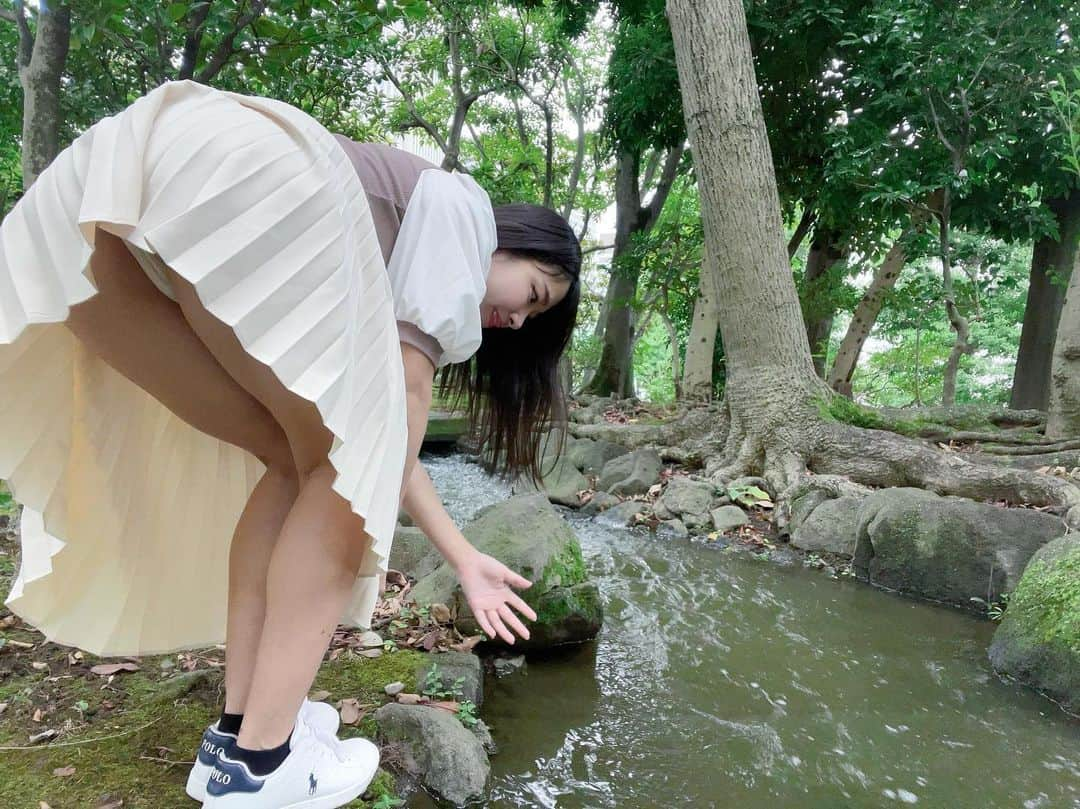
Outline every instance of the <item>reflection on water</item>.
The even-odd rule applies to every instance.
[[[692,542],[600,526],[567,511],[604,598],[607,620],[598,641],[546,659],[530,659],[526,674],[488,682],[483,714],[501,750],[493,759],[489,807],[801,807],[817,809],[882,806],[1080,808],[1080,726],[1049,702],[993,676],[985,657],[994,626],[952,610],[892,596],[855,583],[831,581],[818,572],[757,561]],[[457,456],[425,457],[425,463],[459,525],[481,506],[504,499],[508,490]],[[410,806],[429,806],[420,796]]]

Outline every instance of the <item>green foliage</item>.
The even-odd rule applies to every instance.
[[[1059,74],[1056,80],[1048,88],[1046,95],[1057,118],[1058,128],[1053,140],[1058,144],[1064,164],[1075,174],[1080,177],[1080,67],[1074,67],[1071,79],[1067,80],[1064,74]]]
[[[962,358],[957,379],[957,403],[1007,404],[1024,313],[1031,256],[1030,244],[1010,244],[959,229],[954,231],[955,295],[959,312],[968,318],[975,352]],[[885,341],[885,345],[873,344],[856,370],[853,380],[853,392],[860,401],[877,406],[901,406],[940,403],[944,369],[955,339],[944,308],[940,264],[936,259],[922,258],[915,261],[889,296],[872,334],[877,341]]]
[[[472,701],[463,698],[464,676],[456,677],[449,688],[444,687],[441,673],[437,663],[433,663],[426,673],[424,682],[422,686],[421,694],[435,700],[452,700],[458,703],[457,717],[463,725],[470,728],[476,725],[478,718],[478,708]]]

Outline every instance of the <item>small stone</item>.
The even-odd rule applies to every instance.
[[[29,737],[29,743],[34,744],[54,737],[57,735],[57,731],[53,729],[47,729]]]
[[[717,531],[726,532],[747,524],[749,520],[746,514],[740,507],[733,505],[728,505],[712,510],[711,515],[712,521]]]
[[[160,668],[165,671],[171,670],[175,668],[176,664],[172,659],[166,658],[160,662]]]
[[[451,614],[449,609],[445,604],[439,603],[432,603],[430,607],[429,615],[436,623],[443,624],[449,623],[451,619]]]
[[[382,637],[378,633],[369,630],[360,635],[358,641],[360,648],[366,649],[377,648],[382,648],[384,642]]]
[[[422,699],[421,695],[410,693],[397,693],[397,702],[401,704],[410,705],[416,705],[420,703]]]
[[[524,654],[511,657],[498,657],[494,659],[493,664],[496,677],[501,678],[509,676],[521,670],[525,667],[526,661]]]
[[[372,648],[368,649],[363,649],[359,650],[358,654],[363,657],[368,658],[377,658],[382,656],[383,652],[382,648]]]
[[[395,696],[402,692],[405,687],[403,682],[394,682],[386,685],[384,688],[385,693],[390,696]]]

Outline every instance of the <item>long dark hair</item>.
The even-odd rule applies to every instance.
[[[466,362],[446,366],[440,371],[438,395],[451,397],[454,409],[464,397],[470,426],[478,442],[481,456],[503,479],[526,474],[536,483],[540,478],[541,441],[545,425],[566,421],[566,396],[558,372],[559,359],[570,344],[580,297],[581,246],[572,228],[563,217],[546,207],[528,204],[508,204],[493,207],[497,230],[497,248],[518,257],[533,259],[558,268],[560,274],[571,281],[566,295],[553,307],[526,320],[520,328],[483,328],[481,348]],[[562,452],[562,430],[557,451]]]

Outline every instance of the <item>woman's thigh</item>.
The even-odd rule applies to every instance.
[[[93,352],[109,365],[157,399],[180,418],[201,431],[249,451],[268,465],[291,465],[292,459],[287,437],[271,412],[222,366],[190,326],[179,307],[154,286],[120,238],[98,228],[90,266],[99,292],[71,308],[65,325]]]
[[[295,466],[302,478],[318,467],[328,463],[328,457],[334,435],[324,424],[315,404],[289,390],[280,381],[269,366],[247,353],[231,328],[207,310],[199,299],[194,286],[170,268],[165,269],[174,294],[190,327],[226,371],[267,409],[284,430],[290,445]]]

